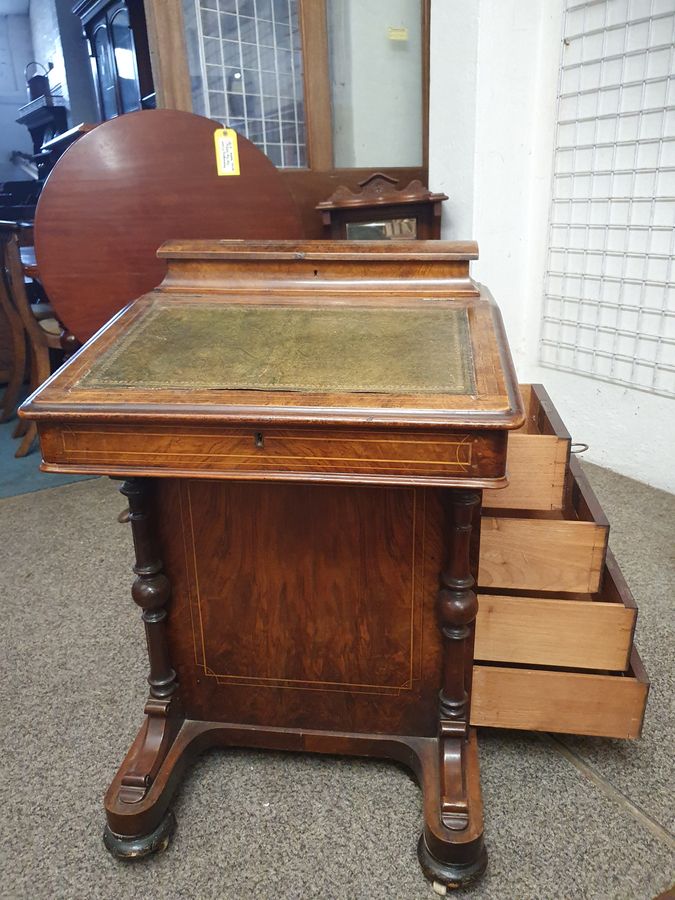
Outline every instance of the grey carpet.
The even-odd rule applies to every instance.
[[[414,850],[421,823],[421,792],[403,769],[388,763],[242,751],[210,752],[193,767],[174,803],[179,826],[168,852],[135,865],[117,863],[102,849],[102,795],[139,725],[145,694],[144,640],[138,612],[129,598],[131,549],[129,530],[114,520],[124,504],[112,483],[100,478],[1,501],[3,626],[1,658],[0,897],[13,898],[107,898],[257,900],[296,898],[429,900],[434,896],[421,875]],[[675,860],[671,835],[673,746],[672,607],[674,498],[590,465],[587,470],[612,523],[611,543],[640,606],[637,641],[653,683],[644,739],[637,743],[564,737],[564,744],[530,733],[482,731],[481,761],[490,867],[484,881],[469,893],[474,898],[649,900],[673,883]]]

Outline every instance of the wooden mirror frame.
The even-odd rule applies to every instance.
[[[321,219],[315,209],[317,203],[329,196],[342,184],[354,189],[377,168],[406,185],[416,179],[428,184],[429,73],[430,0],[422,0],[422,166],[412,167],[334,168],[333,162],[331,103],[325,5],[315,0],[298,0],[303,43],[305,106],[306,110],[308,167],[280,169],[301,211],[306,238],[321,238],[323,234]],[[153,75],[158,106],[193,112],[183,12],[181,0],[144,0]]]

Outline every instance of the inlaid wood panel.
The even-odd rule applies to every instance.
[[[294,685],[310,688],[398,693],[411,689],[420,672],[419,648],[413,642],[415,617],[419,618],[420,570],[414,559],[420,553],[416,495],[413,490],[349,492],[332,489],[282,485],[262,489],[257,485],[237,484],[222,492],[209,483],[185,483],[181,495],[190,560],[193,631],[196,657],[205,674],[223,683]],[[198,526],[203,519],[216,524],[207,530]],[[381,616],[384,608],[388,610],[386,623]],[[308,638],[313,652],[305,652]],[[258,552],[264,548],[264,565]]]
[[[497,479],[503,474],[505,437],[503,433],[413,432],[283,429],[272,426],[220,428],[207,425],[174,427],[154,425],[141,429],[134,426],[96,423],[84,425],[67,425],[57,430],[45,425],[42,434],[43,457],[50,463],[83,471],[87,468],[108,471],[115,466],[124,467],[125,472],[171,472],[180,464],[184,470],[195,474],[252,477],[260,474],[269,479],[285,479],[294,474],[313,480],[361,479],[374,482],[385,476],[420,476],[431,483],[444,484],[467,478]]]
[[[167,573],[173,586],[168,628],[187,716],[284,727],[322,727],[355,731],[370,729],[390,733],[434,734],[441,655],[434,608],[440,564],[441,512],[436,494],[423,489],[172,480],[156,483]]]

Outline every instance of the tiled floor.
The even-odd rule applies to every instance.
[[[102,478],[0,501],[3,541],[0,723],[2,772],[0,779],[0,896],[10,898],[118,898],[224,900],[297,898],[430,900],[433,895],[420,873],[414,849],[421,822],[421,794],[404,769],[382,762],[238,751],[209,753],[195,765],[175,803],[179,826],[167,853],[135,865],[116,864],[101,847],[102,795],[137,727],[145,695],[144,644],[140,620],[129,596],[131,550],[128,529],[115,523],[123,502],[110,482]],[[642,741],[629,742],[496,731],[481,733],[481,764],[490,865],[485,879],[469,893],[475,898],[651,900],[675,881],[675,842],[673,838],[673,578],[672,539],[675,498],[595,467],[586,468],[612,525],[610,542],[640,607],[637,641],[653,685]]]

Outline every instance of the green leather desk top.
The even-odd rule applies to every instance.
[[[178,302],[157,303],[132,325],[124,335],[95,361],[76,386],[87,389],[196,390],[243,390],[345,393],[416,393],[468,395],[475,392],[475,378],[466,308],[393,308],[389,307],[248,305]]]

